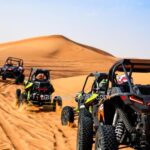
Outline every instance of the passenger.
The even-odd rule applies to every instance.
[[[121,75],[117,75],[117,83],[120,85],[128,82],[127,78],[125,74]]]
[[[130,90],[128,82],[128,80],[125,74],[121,75],[117,75],[117,83],[120,88],[122,92],[129,92]],[[132,84],[132,79],[131,82]]]

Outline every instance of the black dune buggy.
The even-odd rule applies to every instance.
[[[25,76],[23,73],[24,73],[23,62],[23,60],[18,58],[10,57],[8,57],[3,67],[1,68],[0,69],[0,75],[2,76],[2,80],[7,80],[5,79],[10,78],[15,79],[15,83],[17,84],[19,83],[23,83]]]
[[[136,149],[145,150],[150,150],[150,60],[134,59],[124,59],[115,63],[112,67],[109,72],[109,80],[106,91],[109,89],[108,95],[104,101],[103,107],[104,111],[104,123],[100,125],[97,131],[96,136],[96,140],[95,149],[97,150],[101,149],[102,150],[115,150],[119,149],[119,145],[127,145]],[[137,74],[141,75],[141,81],[145,74],[144,78],[147,78],[147,84],[138,84],[132,82],[138,82],[137,78]],[[117,80],[117,76],[123,73],[127,81],[125,83],[119,84]]]
[[[103,122],[103,114],[100,113],[100,109],[101,109],[104,97],[107,80],[108,76],[106,73],[102,73],[96,72],[97,73],[92,73],[88,75],[86,79],[81,92],[76,95],[75,99],[78,104],[78,105],[76,108],[68,106],[66,106],[62,109],[61,116],[61,121],[62,125],[66,125],[69,123],[73,123],[78,116],[78,123],[77,142],[77,150],[87,150],[92,149],[93,139],[93,138],[98,127],[100,122]],[[90,91],[89,88],[89,84],[90,86]],[[91,86],[92,84],[92,88]],[[87,90],[88,88],[88,92]]]
[[[16,92],[17,102],[18,106],[19,106],[24,103],[25,103],[41,107],[44,109],[52,110],[55,111],[57,105],[61,107],[62,105],[62,100],[60,96],[55,96],[53,100],[52,99],[52,94],[54,91],[53,85],[51,84],[50,79],[50,72],[49,70],[39,69],[35,69],[31,68],[31,71],[28,80],[24,82],[24,91],[21,92],[21,89],[17,89]]]

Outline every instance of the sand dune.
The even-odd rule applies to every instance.
[[[9,56],[17,57],[22,58],[24,59],[26,68],[35,67],[43,67],[51,69],[53,72],[53,77],[57,78],[60,77],[66,77],[79,75],[86,74],[92,71],[100,70],[102,71],[106,71],[116,59],[115,57],[114,57],[110,54],[92,47],[81,44],[79,44],[68,39],[63,36],[60,36],[56,35],[54,36],[48,36],[23,40],[18,42],[14,42],[2,44],[0,44],[0,63],[2,64],[5,59]],[[107,59],[107,64],[106,62]]]

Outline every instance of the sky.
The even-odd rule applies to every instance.
[[[150,0],[0,0],[0,43],[19,40],[34,37],[48,35],[60,34],[65,36],[77,42],[92,46],[106,51],[112,54],[117,57],[127,57],[142,58],[146,58],[150,59]]]

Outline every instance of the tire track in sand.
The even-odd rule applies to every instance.
[[[65,135],[62,128],[61,129],[61,125],[57,125],[60,124],[60,119],[58,113],[52,112],[41,112],[39,113],[35,111],[36,112],[29,111],[22,109],[23,110],[18,110],[15,106],[15,91],[18,86],[14,85],[13,82],[9,81],[7,82],[0,82],[0,130],[3,135],[1,138],[2,138],[0,145],[0,149],[21,150],[73,150],[73,149],[70,142],[68,142],[70,137]]]
[[[23,149],[21,150],[28,149],[28,147],[24,141],[22,139],[21,141],[19,136],[10,123],[8,121],[6,116],[5,118],[5,113],[3,109],[1,109],[3,107],[0,107],[0,125],[2,131],[3,129],[3,135],[4,133],[7,138],[8,139],[4,142],[9,144],[6,146],[6,143],[5,146],[10,148],[10,149],[14,149],[18,150]],[[5,103],[6,99],[5,97],[7,96],[3,93],[7,92],[5,93],[10,93],[9,84],[10,82],[9,81],[6,83],[1,83],[0,87],[1,95],[0,103],[3,104],[4,108],[6,105]],[[1,149],[5,149],[6,148],[1,146]],[[11,147],[10,145],[9,143],[11,143]]]
[[[11,126],[3,117],[3,115],[0,115],[0,125],[3,130],[8,138],[11,142],[11,143],[14,148],[14,149],[18,150],[23,149],[21,150],[28,149],[28,147],[25,143],[25,142],[21,140],[17,140],[21,138],[17,135],[17,131],[16,133]],[[0,110],[0,114],[3,114],[1,112]]]

